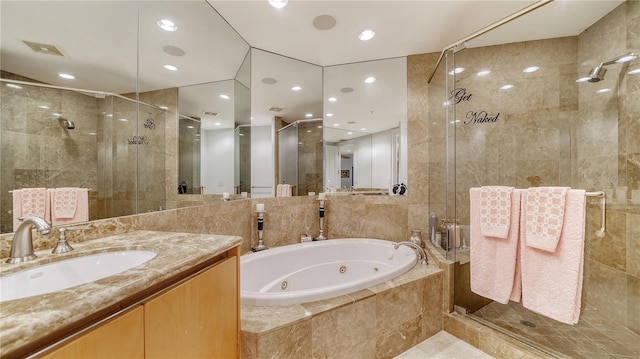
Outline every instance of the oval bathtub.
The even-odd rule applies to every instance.
[[[296,244],[283,246],[241,256],[240,263],[241,300],[243,305],[262,306],[275,306],[297,304],[330,298],[364,289],[403,274],[413,267],[416,262],[416,255],[412,248],[400,246],[397,250],[393,248],[395,242],[383,240],[363,238],[346,238]]]

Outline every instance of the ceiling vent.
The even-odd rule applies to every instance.
[[[268,111],[273,112],[282,112],[283,110],[283,108],[275,107],[270,107],[268,110]]]
[[[202,112],[202,115],[205,116],[209,116],[214,117],[218,116],[218,113],[216,112],[210,111],[206,111],[206,110]]]
[[[34,52],[39,53],[47,54],[64,57],[62,53],[56,46],[52,45],[33,42],[23,40],[23,43],[33,50]]]

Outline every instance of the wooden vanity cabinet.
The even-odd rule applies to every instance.
[[[83,334],[78,338],[66,344],[43,356],[43,358],[49,359],[90,358],[121,358],[140,359],[144,358],[144,314],[142,305],[138,305],[132,310],[118,316]]]
[[[144,304],[144,310],[146,358],[152,359],[161,358],[238,358],[239,307],[237,269],[238,261],[237,257],[230,257],[222,262]]]
[[[239,281],[237,248],[229,250],[228,257],[194,276],[142,302],[132,309],[105,322],[42,357],[47,359],[92,358],[222,358],[240,358],[239,332]]]

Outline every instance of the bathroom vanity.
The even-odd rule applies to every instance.
[[[74,245],[75,250],[63,256],[37,252],[38,259],[18,265],[0,264],[2,276],[61,259],[114,250],[137,250],[154,251],[158,255],[143,264],[112,276],[64,290],[0,303],[0,334],[2,338],[0,353],[1,358],[35,357],[48,358],[87,358],[99,353],[101,357],[141,358],[176,357],[195,357],[236,358],[240,356],[239,337],[239,302],[238,247],[242,242],[242,237],[144,231],[137,231],[103,238]]]

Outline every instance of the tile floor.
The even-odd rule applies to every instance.
[[[494,302],[473,313],[473,316],[480,318],[523,337],[537,344],[548,348],[564,356],[577,359],[605,359],[610,358],[623,359],[640,358],[640,336],[606,317],[594,309],[588,307],[583,310],[578,325],[567,325],[534,313],[524,308],[521,304],[512,302],[504,305]]]
[[[451,334],[441,330],[440,332],[405,352],[393,359],[430,359],[434,358],[453,359],[489,359],[494,358]]]

